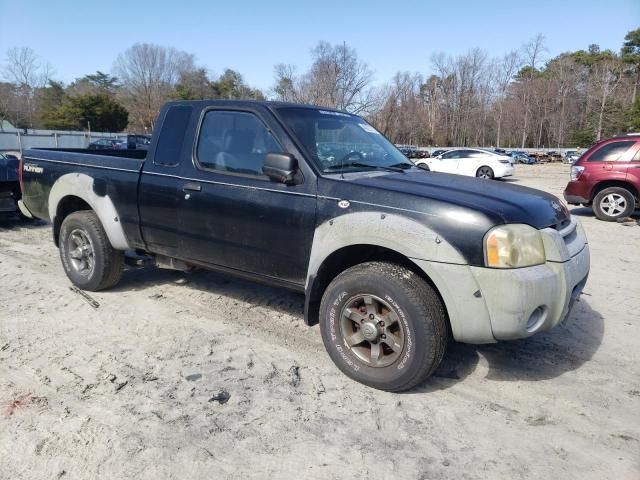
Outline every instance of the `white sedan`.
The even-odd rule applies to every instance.
[[[432,171],[449,173],[488,179],[512,176],[514,172],[514,168],[510,162],[510,157],[485,150],[468,148],[466,149],[453,149],[435,157],[416,160],[415,164],[421,168]]]

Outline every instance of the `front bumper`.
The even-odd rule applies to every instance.
[[[560,231],[550,228],[542,230],[547,261],[541,265],[516,269],[495,269],[465,265],[439,264],[413,259],[434,282],[440,293],[446,306],[454,338],[458,341],[468,343],[487,343],[528,337],[538,332],[552,328],[564,320],[586,284],[590,266],[590,252],[586,237],[576,218],[572,216],[570,224]]]
[[[503,270],[472,267],[472,272],[480,287],[490,319],[493,336],[497,340],[508,340],[527,337],[535,333],[552,328],[566,318],[585,285],[588,276],[590,263],[590,254],[588,244],[583,249],[567,261],[562,263],[547,261],[544,265],[511,270]]]

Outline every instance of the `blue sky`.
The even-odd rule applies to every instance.
[[[345,40],[374,71],[376,83],[387,81],[398,71],[429,73],[431,53],[442,51],[455,56],[475,47],[484,48],[492,56],[498,56],[521,45],[538,33],[545,34],[549,57],[565,51],[585,48],[592,42],[604,48],[619,49],[627,32],[640,26],[640,0],[542,0],[531,2],[478,0],[402,1],[321,0],[312,2],[271,0],[267,1],[130,1],[0,0],[0,59],[4,60],[5,50],[12,46],[28,46],[54,67],[57,79],[67,82],[97,70],[110,71],[117,55],[136,42],[146,42],[175,47],[193,54],[214,74],[219,74],[227,67],[240,71],[249,84],[266,90],[272,85],[274,64],[291,63],[303,70],[310,64],[309,50],[321,39],[337,44]]]

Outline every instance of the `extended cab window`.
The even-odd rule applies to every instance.
[[[622,161],[625,153],[634,145],[635,141],[621,141],[617,142],[613,142],[605,145],[598,150],[591,154],[588,160],[590,162],[595,162]]]
[[[171,106],[167,112],[161,130],[156,150],[154,163],[167,166],[177,166],[179,163],[179,156],[183,145],[188,123],[192,112],[192,107],[188,106]]]
[[[262,170],[266,153],[282,153],[283,149],[261,121],[254,114],[243,112],[213,110],[206,113],[201,127],[197,149],[197,159],[200,166],[204,168],[229,172],[256,175],[263,175]]]

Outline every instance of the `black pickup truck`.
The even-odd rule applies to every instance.
[[[113,287],[123,275],[124,251],[133,251],[159,266],[184,270],[196,267],[218,270],[305,293],[305,323],[319,323],[323,341],[331,358],[345,374],[372,387],[393,391],[408,390],[428,377],[440,363],[450,336],[461,342],[485,343],[526,337],[554,326],[565,318],[584,285],[589,271],[589,249],[582,226],[552,194],[500,182],[424,171],[414,166],[382,135],[359,116],[320,107],[269,102],[235,101],[170,102],[161,110],[149,151],[28,150],[22,162],[24,206],[35,216],[51,222],[64,269],[75,286],[92,291]]]

